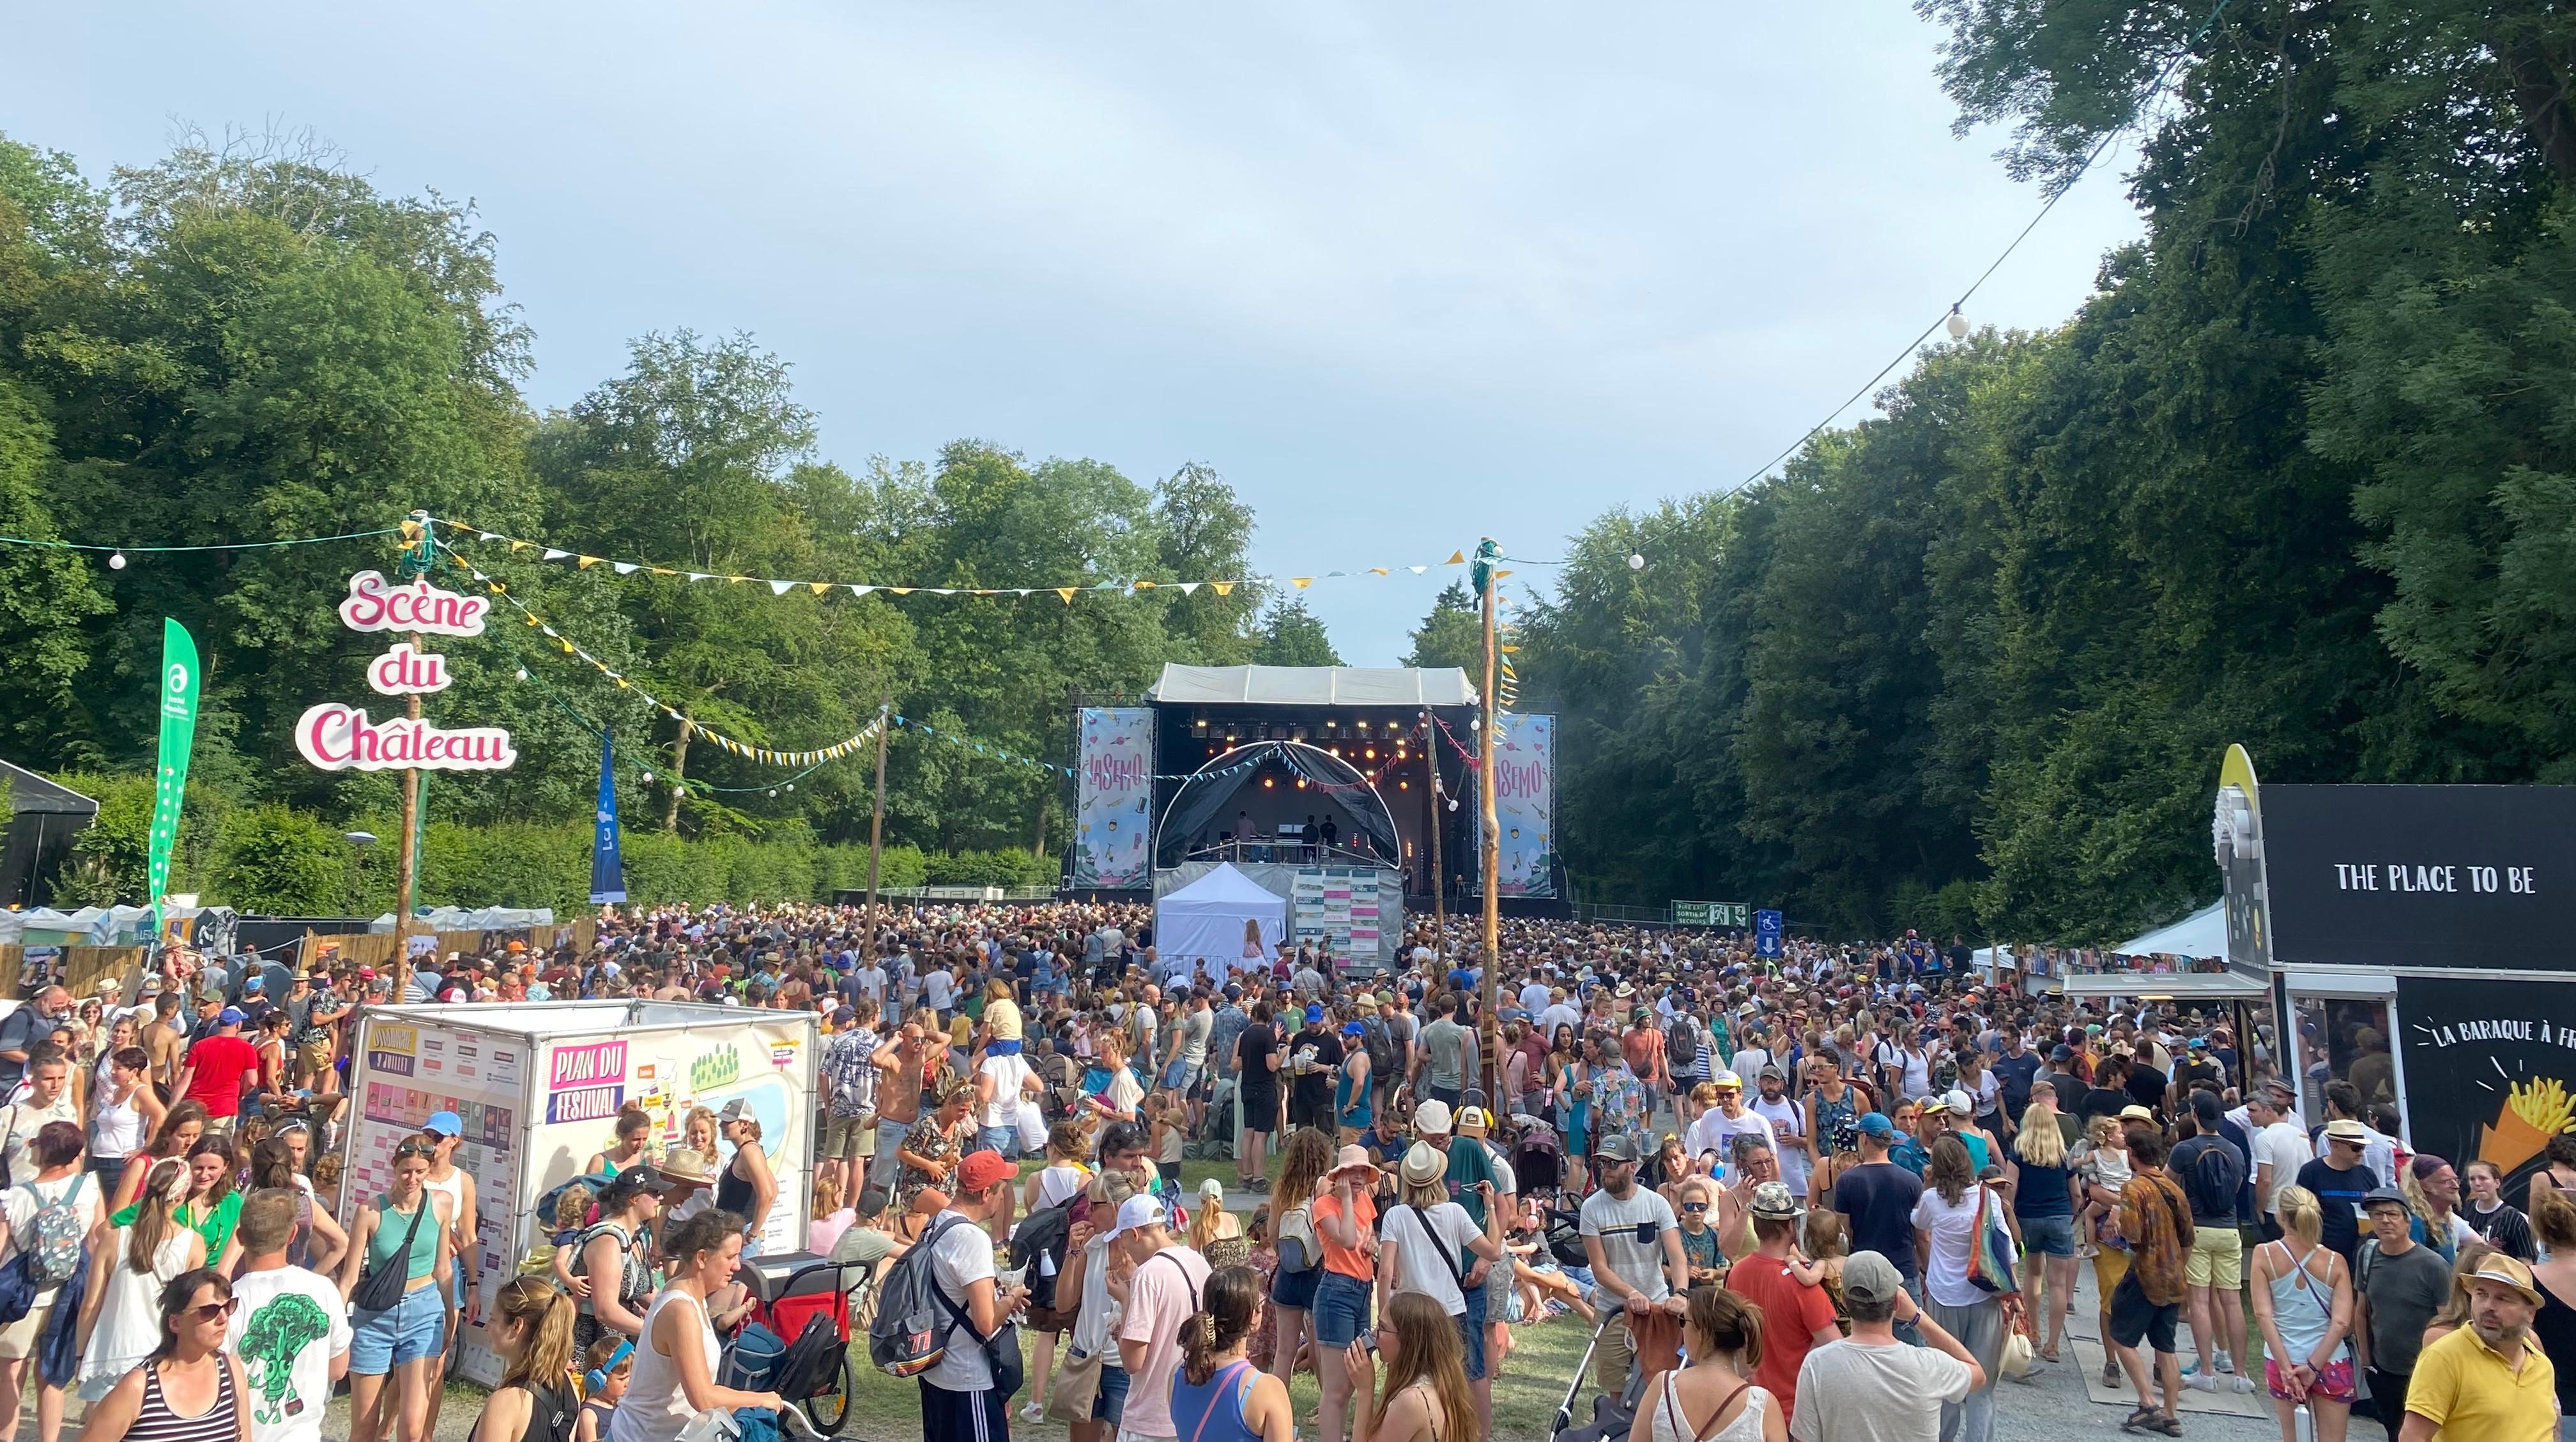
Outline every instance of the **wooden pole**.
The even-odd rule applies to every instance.
[[[1427,710],[1422,713],[1425,754],[1428,781],[1430,878],[1434,903],[1435,933],[1432,948],[1435,955],[1435,968],[1445,975],[1445,871],[1443,863],[1442,832],[1446,816],[1437,753],[1439,743],[1436,718]]]
[[[406,767],[403,774],[400,821],[402,831],[397,861],[397,897],[394,957],[399,965],[407,955],[407,933],[414,913],[417,882],[415,840],[419,826],[420,770]],[[422,697],[416,690],[407,697],[406,711],[416,737],[423,714]],[[415,632],[410,639],[415,654],[423,649],[426,636]]]
[[[888,738],[891,727],[891,696],[881,706],[875,755],[875,783],[866,907],[870,958],[875,958],[879,952],[878,898],[882,844],[882,832],[886,795],[886,765]]]
[[[1498,735],[1496,614],[1498,585],[1489,568],[1483,590],[1482,621],[1483,669],[1478,776],[1481,825],[1482,915],[1482,1002],[1479,1033],[1489,1040],[1483,1049],[1488,1072],[1498,1069],[1499,1033],[1495,1020],[1499,983],[1499,844],[1495,768]],[[1499,1094],[1499,1076],[1492,1076],[1487,1089],[1489,1099]]]

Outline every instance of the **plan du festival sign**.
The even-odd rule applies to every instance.
[[[296,723],[295,742],[307,762],[324,770],[502,770],[518,759],[508,731],[495,727],[446,728],[422,718],[394,715],[378,722],[363,707],[328,701],[308,708]],[[350,577],[347,596],[337,609],[344,625],[355,631],[469,638],[483,635],[489,601],[436,588],[424,578],[397,584],[368,569]],[[408,697],[445,691],[452,681],[442,654],[420,651],[410,641],[402,641],[372,663],[366,672],[370,687],[384,697]]]

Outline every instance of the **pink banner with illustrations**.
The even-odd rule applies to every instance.
[[[1499,831],[1499,896],[1554,897],[1552,860],[1554,777],[1556,764],[1554,715],[1511,715],[1501,718],[1496,773],[1496,815]]]
[[[1152,758],[1152,710],[1144,708],[1085,708],[1080,713],[1077,817],[1071,884],[1077,888],[1133,888],[1148,885]]]

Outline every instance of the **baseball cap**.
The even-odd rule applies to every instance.
[[[736,1097],[726,1102],[716,1115],[719,1125],[728,1124],[745,1117],[749,1111],[748,1098]]]
[[[1436,1183],[1445,1178],[1447,1167],[1447,1155],[1426,1142],[1416,1140],[1404,1155],[1399,1170],[1400,1179],[1408,1186],[1424,1186]]]
[[[1635,1163],[1639,1160],[1634,1142],[1624,1134],[1614,1133],[1601,1137],[1592,1149],[1595,1157],[1617,1162]]]
[[[1491,1116],[1484,1108],[1471,1105],[1458,1108],[1455,1120],[1458,1134],[1473,1137],[1484,1137],[1489,1133],[1491,1126]]]
[[[2052,1048],[2050,1055],[2051,1061],[2064,1062],[2075,1060],[2076,1050],[2071,1044],[2059,1043]]]
[[[1749,1213],[1756,1218],[1773,1219],[1795,1218],[1799,1211],[1798,1202],[1783,1182],[1768,1181],[1756,1185],[1749,1202]]]
[[[422,1125],[421,1130],[449,1137],[462,1136],[462,1120],[458,1113],[448,1110],[442,1110],[429,1116]]]
[[[1927,1117],[1946,1113],[1950,1108],[1949,1100],[1944,1094],[1933,1094],[1922,1099],[1918,1106],[1918,1115]]]
[[[2331,1141],[2339,1141],[2358,1146],[2367,1146],[2367,1131],[2359,1121],[2349,1118],[2339,1118],[2328,1121],[2324,1129],[2324,1136]]]
[[[1766,1063],[1758,1070],[1757,1079],[1765,1079],[1786,1080],[1786,1074],[1777,1063]]]
[[[854,1024],[857,1019],[857,1013],[854,1007],[845,1005],[836,1009],[833,1016],[834,1026],[848,1026]]]
[[[226,1006],[218,1013],[218,1023],[226,1025],[237,1025],[247,1020],[246,1013],[237,1007]]]
[[[1877,1251],[1863,1250],[1852,1254],[1845,1260],[1842,1282],[1843,1292],[1847,1301],[1875,1304],[1889,1302],[1904,1288],[1902,1276],[1889,1259]]]
[[[1945,1099],[1948,1107],[1952,1112],[1964,1115],[1971,1115],[1974,1111],[1974,1105],[1970,1097],[1963,1090],[1953,1089],[1946,1093]]]
[[[1109,1235],[1113,1240],[1130,1232],[1168,1224],[1168,1213],[1159,1199],[1147,1194],[1131,1196],[1119,1205],[1115,1227]],[[1009,1164],[1001,1161],[999,1154],[987,1152],[976,1155],[991,1157],[996,1165],[1008,1168]]]
[[[255,974],[245,979],[241,989],[246,992],[257,992],[264,991],[264,978]]]
[[[2393,1204],[2411,1210],[2411,1205],[2403,1192],[2393,1187],[2383,1186],[2372,1189],[2363,1197],[2363,1208],[2365,1212],[2371,1207],[2383,1203]]]
[[[1874,1111],[1861,1116],[1858,1124],[1859,1130],[1863,1135],[1880,1140],[1892,1139],[1895,1135],[1894,1123],[1885,1115]]]
[[[1317,1024],[1323,1020],[1323,1010],[1321,1006],[1316,1004],[1309,1004],[1305,1010],[1305,1020],[1307,1024]]]
[[[1345,1036],[1360,1036],[1365,1034],[1365,1027],[1363,1023],[1357,1020],[1345,1022],[1341,1029],[1341,1034]]]
[[[1453,1114],[1447,1103],[1434,1098],[1421,1102],[1415,1110],[1413,1121],[1416,1132],[1437,1135],[1450,1135],[1453,1131]]]
[[[988,1149],[970,1153],[960,1163],[957,1175],[960,1192],[979,1193],[987,1190],[997,1183],[1016,1175],[1018,1169],[1014,1163],[1004,1160],[998,1152]],[[1123,1208],[1120,1221],[1124,1224]]]
[[[1741,1077],[1733,1071],[1721,1069],[1711,1077],[1711,1082],[1716,1088],[1741,1090],[1743,1085]]]

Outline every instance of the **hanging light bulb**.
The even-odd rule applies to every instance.
[[[1632,553],[1628,559],[1628,567],[1633,571],[1642,571],[1646,563],[1642,554]]]
[[[773,798],[777,796],[778,792],[774,787],[768,790],[767,795]]]
[[[1453,797],[1448,799],[1447,808],[1449,811],[1454,812],[1458,809],[1459,803],[1457,798]]]
[[[515,676],[515,680],[523,682],[529,679],[529,672],[522,666],[516,669]]]
[[[648,769],[642,773],[642,781],[646,784],[652,784],[655,778],[653,772]]]
[[[795,784],[791,782],[786,784],[785,790],[792,792],[795,788]]]
[[[127,565],[127,559],[119,549],[109,557],[107,564],[113,570],[124,570]]]
[[[1954,340],[1964,339],[1969,333],[1970,326],[1958,306],[1954,305],[1944,323],[1948,335]]]

